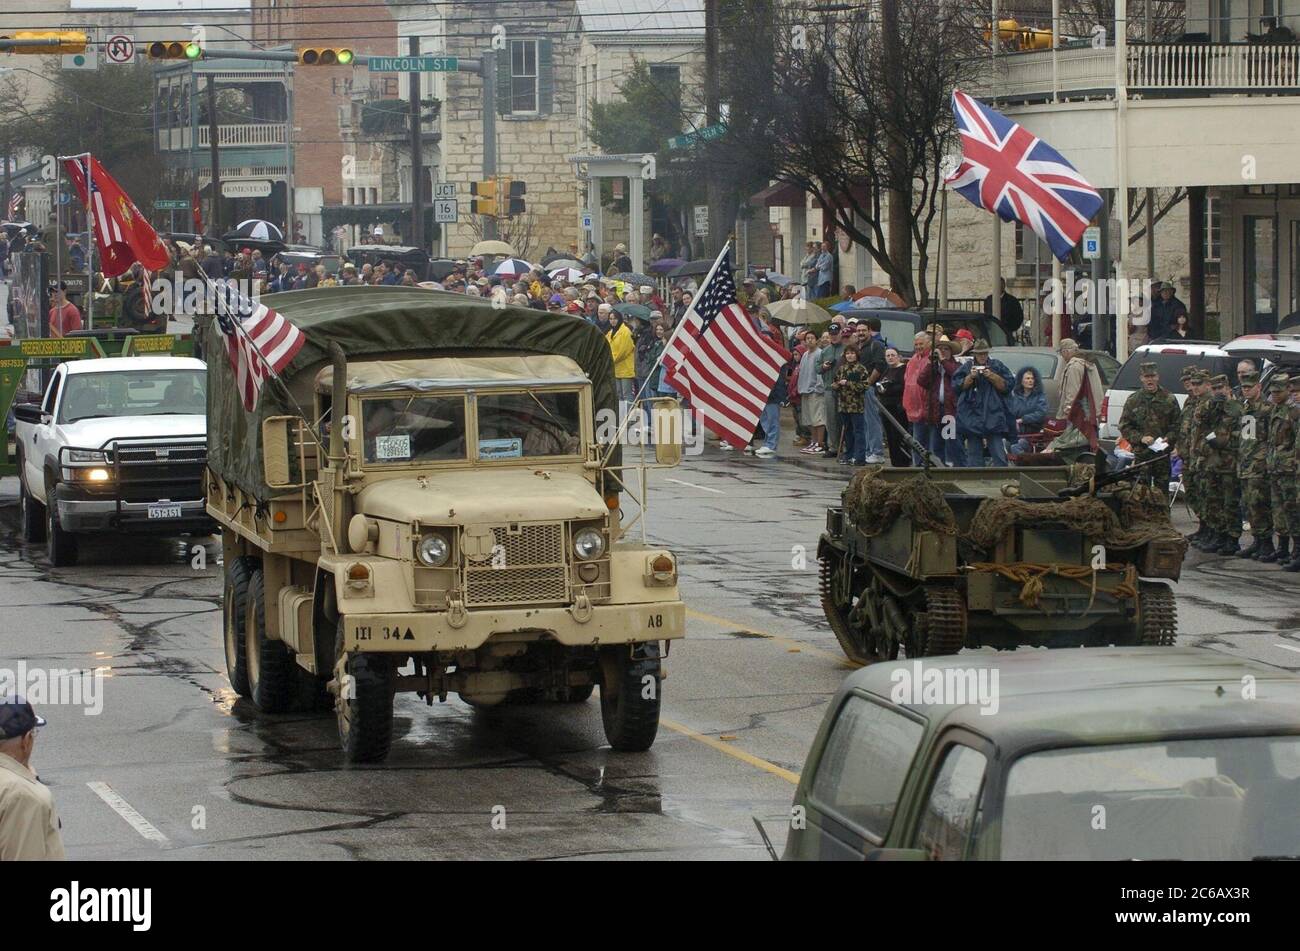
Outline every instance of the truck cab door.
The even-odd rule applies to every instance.
[[[54,437],[56,414],[66,374],[61,366],[54,373],[41,404],[44,421],[33,426],[32,445],[23,448],[27,469],[27,486],[34,496],[43,500],[45,491],[44,468],[45,461],[55,441]]]

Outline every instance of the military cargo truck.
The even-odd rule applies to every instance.
[[[243,410],[219,324],[206,325],[210,401],[208,511],[223,525],[225,654],[232,687],[266,713],[285,711],[300,697],[302,683],[335,708],[341,745],[348,761],[379,761],[390,751],[395,691],[414,691],[429,703],[455,694],[476,708],[517,701],[583,702],[597,685],[607,739],[616,750],[645,750],[657,734],[664,646],[685,633],[674,554],[644,541],[645,465],[676,465],[682,451],[676,402],[657,402],[655,460],[641,459],[639,473],[621,459],[646,450],[597,442],[598,426],[618,411],[609,347],[598,329],[579,319],[421,289],[357,287],[295,291],[264,299],[304,332],[308,341],[279,377],[265,382],[254,413]],[[638,510],[621,524],[623,499],[637,500]]]
[[[1178,579],[1187,543],[1170,523],[1164,497],[1149,486],[1118,483],[1091,492],[1087,473],[1069,465],[1025,468],[866,469],[856,474],[844,491],[841,505],[828,508],[826,530],[819,539],[820,593],[824,612],[847,657],[861,664],[890,659],[958,653],[963,647],[1173,645],[1178,630],[1173,590],[1162,579]]]

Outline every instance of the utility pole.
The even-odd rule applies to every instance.
[[[484,181],[495,179],[497,175],[496,133],[495,125],[496,109],[497,60],[495,50],[490,48],[483,51],[482,56],[481,70],[483,89],[483,152],[482,175]],[[482,220],[482,235],[485,240],[494,240],[498,238],[497,218],[493,216],[485,216]],[[496,198],[499,204],[502,197],[498,194]]]
[[[719,57],[720,22],[718,0],[704,0],[705,18],[705,94],[706,126],[712,127],[720,122]],[[718,251],[726,231],[721,220],[720,190],[713,167],[711,162],[706,171],[706,200],[708,208],[708,229],[706,253],[702,254],[696,248],[696,257],[713,257]]]
[[[219,136],[216,105],[215,76],[209,72],[206,85],[210,147],[211,177],[211,210],[209,227],[220,236],[220,193]],[[292,229],[292,220],[288,225]]]
[[[411,166],[411,227],[409,245],[423,249],[425,241],[423,224],[422,191],[423,178],[421,116],[421,73],[413,70],[409,75],[409,99]],[[414,35],[409,38],[409,55],[416,58],[419,54],[419,37]]]

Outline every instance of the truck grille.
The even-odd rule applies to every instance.
[[[152,442],[147,444],[120,442],[113,445],[108,454],[109,463],[114,467],[116,486],[123,502],[146,502],[168,499],[175,501],[193,501],[204,497],[203,480],[206,463],[206,442]]]
[[[565,553],[565,533],[563,523],[524,523],[516,526],[493,526],[494,558],[485,562],[467,562],[465,569],[466,606],[483,606],[528,603],[564,603],[568,593]]]

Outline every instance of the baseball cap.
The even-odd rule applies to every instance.
[[[840,333],[842,329],[842,325],[837,321],[833,321],[835,322],[831,322],[828,329],[830,333],[835,334]]]
[[[30,703],[23,696],[15,694],[0,700],[0,738],[11,739],[21,737],[35,728],[45,726],[47,721],[35,713]]]
[[[654,292],[654,288],[649,285],[641,285],[639,288],[639,293],[644,294],[651,294]]]
[[[958,339],[975,340],[973,333],[969,329],[963,328],[956,331],[954,337]]]

